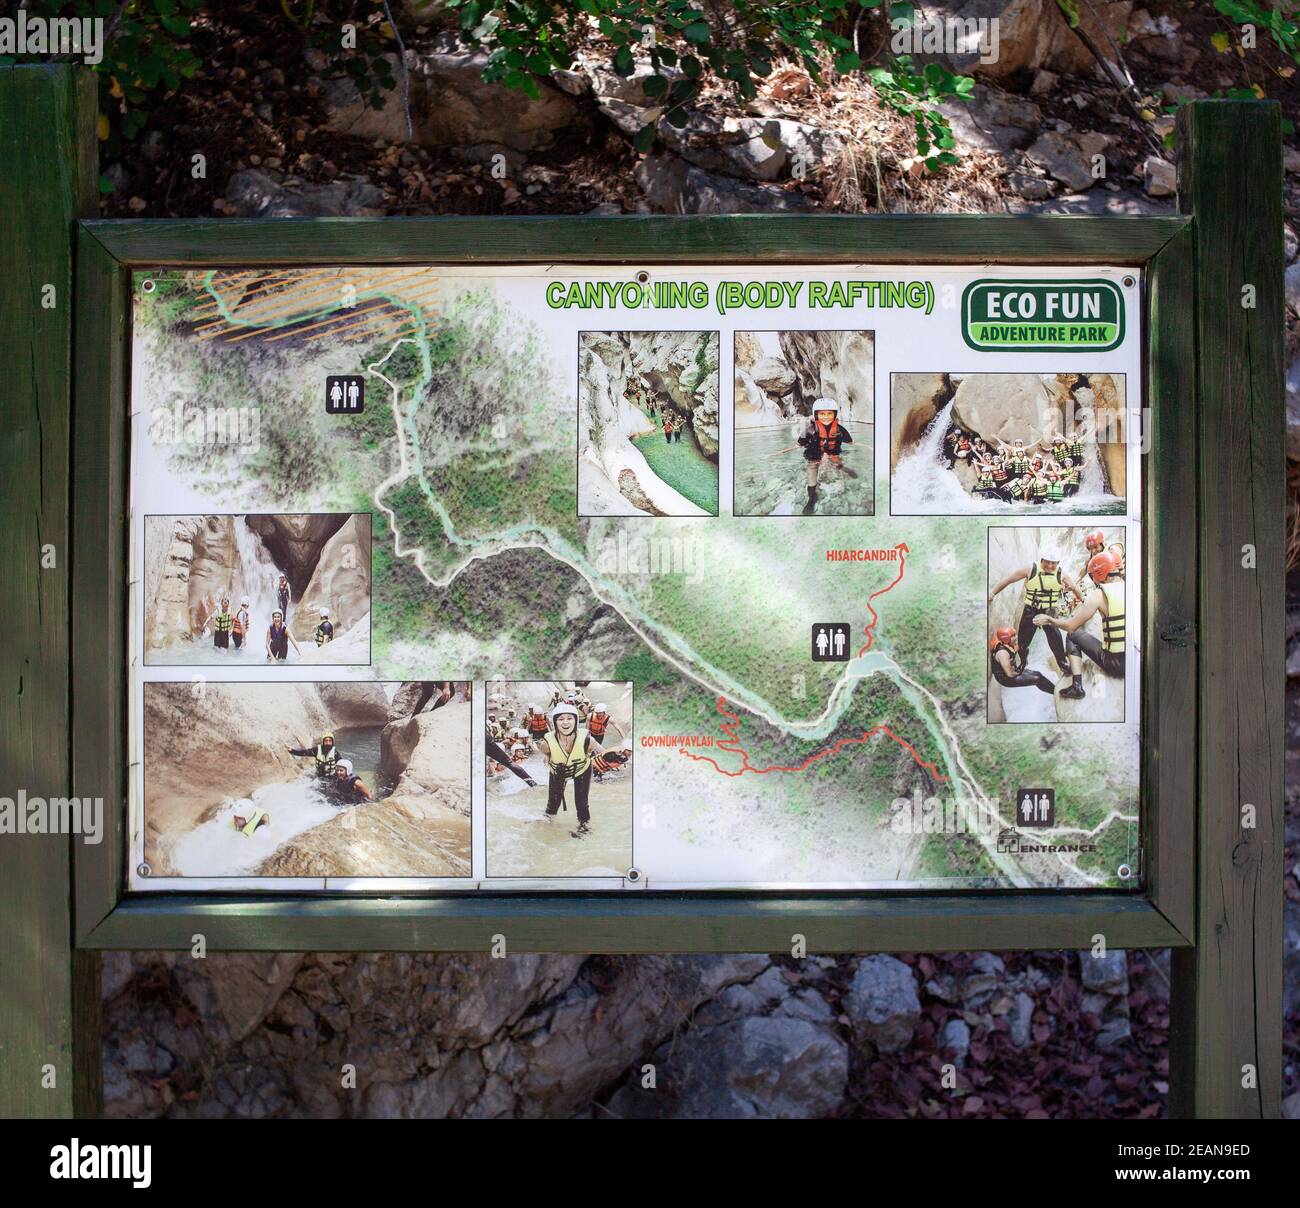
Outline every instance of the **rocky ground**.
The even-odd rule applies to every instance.
[[[702,1116],[1150,1116],[1165,1110],[1168,953],[1114,953],[1101,960],[1074,953],[786,959],[782,958],[389,956],[105,954],[105,1105],[110,1116]],[[594,38],[535,101],[482,84],[478,62],[438,28],[400,8],[410,57],[411,138],[399,94],[371,111],[319,50],[304,50],[300,32],[265,6],[237,0],[201,13],[193,43],[204,70],[157,105],[141,137],[103,162],[106,216],[735,212],[777,210],[1159,213],[1171,211],[1170,108],[1187,99],[1258,84],[1294,118],[1300,107],[1293,65],[1264,39],[1250,55],[1216,49],[1212,37],[1231,29],[1208,2],[1097,3],[1135,85],[1126,101],[1046,0],[967,0],[932,6],[1005,18],[999,63],[976,68],[972,102],[947,106],[962,154],[959,165],[932,175],[916,160],[910,122],[882,108],[858,78],[815,80],[788,64],[743,108],[716,92],[683,132],[664,127],[651,154],[639,157],[629,142],[648,108],[638,73],[625,80],[608,70],[609,47]],[[1287,1114],[1300,1115],[1300,744],[1288,754],[1284,1093]],[[1300,152],[1287,134],[1288,447],[1300,459],[1300,264],[1296,263]],[[1288,741],[1300,735],[1300,583],[1292,582],[1288,616]],[[956,1087],[941,1085],[943,1063],[958,1066]],[[1105,179],[1092,175],[1093,155],[1105,156]]]

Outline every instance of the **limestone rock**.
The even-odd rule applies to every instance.
[[[869,1041],[882,1053],[898,1052],[910,1043],[922,1010],[912,969],[896,958],[886,955],[867,956],[860,962],[844,1004],[855,1034],[860,1041]]]
[[[1092,188],[1097,181],[1093,175],[1090,162],[1076,139],[1069,135],[1047,130],[1026,151],[1027,157],[1073,191],[1084,191]]]
[[[311,641],[320,619],[319,610],[323,607],[328,609],[337,640],[357,627],[371,612],[371,517],[367,515],[350,515],[345,522],[321,547],[311,578],[299,598],[298,607],[291,609],[290,626],[293,635],[300,643]]]
[[[333,728],[379,726],[387,723],[390,708],[386,692],[380,683],[363,681],[323,682],[318,685],[318,691],[321,702],[331,716]]]
[[[387,212],[383,191],[360,177],[321,184],[305,182],[291,176],[267,169],[246,169],[233,174],[227,183],[225,198],[233,215],[239,217],[310,217],[379,216]]]
[[[702,169],[671,153],[662,152],[648,156],[639,163],[634,173],[652,210],[668,213],[697,214],[729,214],[771,211],[795,211],[813,208],[801,194],[768,184],[753,184]]]
[[[874,422],[874,342],[869,333],[858,331],[781,331],[779,339],[786,363],[795,373],[794,401],[801,414],[810,414],[812,403],[817,397],[832,397],[839,403],[841,419]]]
[[[445,52],[409,56],[411,123],[416,144],[436,147],[498,142],[521,152],[550,148],[558,134],[582,124],[582,115],[572,95],[546,82],[538,83],[539,95],[534,99],[522,91],[482,80],[488,62],[486,53],[453,49],[455,40],[443,40]],[[368,107],[355,82],[347,76],[323,82],[327,129],[354,136],[396,142],[409,141],[402,95],[402,82],[393,56],[395,87],[385,93],[383,108]]]

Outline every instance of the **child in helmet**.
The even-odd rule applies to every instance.
[[[834,399],[820,398],[814,401],[812,413],[802,435],[798,437],[797,443],[803,447],[806,464],[807,501],[802,514],[811,515],[817,502],[820,470],[824,457],[850,478],[856,478],[858,473],[841,462],[842,446],[853,442],[853,437],[838,421],[840,407]]]

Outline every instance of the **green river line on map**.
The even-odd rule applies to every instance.
[[[835,682],[822,713],[804,721],[786,719],[769,702],[702,657],[681,635],[659,623],[622,586],[609,580],[592,563],[586,553],[548,525],[525,521],[475,539],[463,537],[426,477],[415,419],[433,375],[428,324],[421,306],[380,291],[368,291],[356,300],[382,299],[412,316],[417,332],[399,337],[385,355],[364,369],[390,388],[401,465],[374,491],[374,503],[387,516],[396,556],[411,560],[430,585],[445,590],[470,563],[516,548],[539,548],[580,574],[597,598],[617,610],[658,656],[716,697],[721,695],[795,740],[814,744],[831,736],[852,704],[859,681],[883,672],[922,719],[948,780],[966,807],[990,815],[997,825],[976,835],[990,860],[1014,886],[1026,887],[1034,883],[1021,864],[996,849],[996,831],[1013,823],[1001,817],[967,764],[937,698],[898,666],[883,650],[875,649],[850,662]],[[425,569],[422,548],[402,548],[396,513],[384,501],[385,492],[413,475],[446,540],[466,555],[436,578]],[[336,304],[272,321],[245,320],[231,313],[226,300],[213,288],[214,270],[202,282],[226,321],[242,327],[287,328],[349,307]],[[400,387],[380,370],[404,343],[413,346],[419,358],[419,375],[411,390],[412,406],[403,408]],[[1087,881],[1099,884],[1102,879],[1077,868],[1074,862],[1059,856],[1056,861]],[[1093,833],[1063,826],[1056,834]]]

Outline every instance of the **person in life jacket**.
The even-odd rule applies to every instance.
[[[1077,431],[1069,438],[1069,452],[1071,457],[1077,466],[1081,466],[1084,455],[1084,448],[1082,438]]]
[[[1047,475],[1047,502],[1058,503],[1063,501],[1065,485],[1061,474],[1056,471],[1049,471]]]
[[[241,600],[241,606],[234,614],[231,635],[235,649],[242,649],[245,639],[251,627],[250,602],[248,597],[244,596]]]
[[[290,601],[290,588],[285,574],[280,574],[275,589],[276,596],[280,611],[287,621],[288,606]]]
[[[1007,498],[1014,503],[1022,503],[1027,500],[1030,488],[1030,483],[1028,477],[1015,477],[1008,484],[1006,491]]]
[[[1084,598],[1082,604],[1067,618],[1052,617],[1045,614],[1035,617],[1033,624],[1066,633],[1072,684],[1061,692],[1062,699],[1081,699],[1086,695],[1082,682],[1083,656],[1090,658],[1106,676],[1122,680],[1125,672],[1125,586],[1123,580],[1114,576],[1117,567],[1113,557],[1107,550],[1094,555],[1088,565],[1088,573],[1097,587]],[[1081,629],[1093,615],[1101,615],[1103,637],[1099,638]]]
[[[1068,456],[1063,460],[1062,471],[1064,478],[1064,493],[1067,498],[1072,497],[1078,493],[1080,487],[1081,477],[1080,468],[1072,456]]]
[[[604,742],[604,734],[610,726],[611,721],[608,706],[598,701],[591,708],[591,712],[586,721],[586,726],[594,739],[600,742]],[[614,727],[621,737],[626,737],[620,724],[614,721]]]
[[[974,493],[985,498],[997,498],[999,493],[994,477],[992,465],[987,461],[981,460],[976,463],[976,480],[973,489]]]
[[[1109,546],[1107,551],[1110,555],[1115,565],[1111,577],[1121,579],[1125,578],[1125,548],[1122,542],[1115,542]]]
[[[277,609],[273,611],[271,624],[268,628],[266,638],[267,661],[283,661],[287,659],[288,647],[291,643],[296,654],[301,655],[301,651],[285,624],[283,610]]]
[[[524,724],[531,740],[535,742],[540,740],[545,734],[549,728],[549,722],[543,709],[536,705],[529,705],[527,709],[524,720]]]
[[[839,404],[830,398],[820,398],[814,401],[811,416],[802,435],[797,438],[798,445],[803,446],[806,468],[807,501],[803,514],[811,514],[817,500],[820,469],[824,458],[828,460],[850,478],[856,478],[858,473],[841,462],[842,445],[853,443],[853,436],[838,422]]]
[[[345,758],[337,761],[334,767],[333,775],[328,784],[331,797],[344,804],[357,804],[373,800],[373,796],[360,777],[355,775],[352,762]]]
[[[329,619],[329,610],[322,607],[319,611],[320,621],[315,631],[315,643],[319,647],[333,640],[334,634],[334,628]]]
[[[995,585],[988,597],[989,605],[1006,588],[1019,581],[1026,582],[1017,628],[1017,646],[1020,668],[1025,667],[1032,642],[1037,630],[1037,616],[1053,614],[1059,606],[1063,589],[1068,589],[1078,595],[1082,594],[1075,580],[1067,573],[1061,572],[1060,553],[1049,545],[1040,548],[1038,560],[1031,566],[1011,572]],[[1062,673],[1067,669],[1065,642],[1058,630],[1049,628],[1046,633],[1048,644]]]
[[[314,758],[317,777],[329,777],[333,775],[338,759],[338,753],[333,732],[325,732],[314,747],[287,748],[289,754],[296,757]]]
[[[494,736],[489,729],[486,741],[486,753],[490,762],[494,761],[502,768],[511,772],[530,787],[537,787],[537,783],[523,766],[523,757],[516,757],[513,751],[509,752],[501,745],[500,735]],[[527,755],[526,749],[523,756]]]
[[[254,834],[261,826],[269,824],[271,819],[269,812],[255,808],[247,815],[234,814],[232,818],[234,829],[241,832],[247,837],[252,838]]]
[[[593,759],[603,754],[603,748],[581,724],[578,709],[574,705],[561,703],[551,711],[551,728],[535,746],[547,761],[549,776],[545,821],[553,819],[565,803],[565,785],[571,779],[574,784],[574,797],[578,826],[572,833],[575,838],[591,833],[589,799]]]
[[[1092,557],[1106,548],[1105,535],[1101,529],[1088,530],[1084,535],[1085,556],[1077,575],[1078,580],[1082,581],[1087,575],[1088,564]]]
[[[616,751],[608,751],[594,758],[592,764],[594,776],[598,782],[602,780],[604,776],[613,772],[630,762],[632,755],[631,748],[622,748]]]
[[[1032,482],[1030,495],[1032,504],[1042,504],[1046,502],[1048,497],[1048,479],[1045,467],[1039,465],[1035,470],[1032,476]]]
[[[1045,693],[1054,695],[1055,686],[1051,680],[1036,669],[1025,669],[1020,666],[1018,660],[1018,638],[1015,630],[1007,625],[996,629],[994,636],[990,640],[991,675],[1003,688],[1036,687]]]
[[[213,635],[213,643],[214,649],[229,649],[231,633],[234,625],[234,615],[231,611],[229,597],[223,592],[219,609],[210,616],[204,627],[203,634],[211,627]]]

